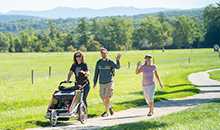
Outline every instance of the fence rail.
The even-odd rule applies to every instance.
[[[60,70],[58,71],[54,68],[52,66],[48,66],[48,67],[47,71],[43,72],[41,71],[40,73],[38,70],[34,70],[34,69],[29,70],[29,74],[27,72],[22,73],[18,74],[17,73],[15,77],[12,73],[12,75],[6,75],[0,76],[0,81],[14,81],[30,80],[31,84],[35,84],[37,81],[37,79],[44,78],[48,79],[53,78],[64,76],[62,77],[66,78],[68,72],[60,71]],[[182,58],[170,59],[164,59],[166,60],[161,59],[159,60],[155,58],[154,61],[156,64],[159,63],[165,63],[180,62],[180,64],[186,63],[184,64],[190,64],[192,61],[190,57],[186,58]],[[128,63],[121,64],[121,69],[134,69],[136,67],[137,63],[129,61],[126,62]],[[89,70],[93,75],[95,67],[95,66],[89,66]],[[28,76],[29,75],[30,75],[30,77]]]

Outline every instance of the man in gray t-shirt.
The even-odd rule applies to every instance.
[[[99,79],[100,93],[100,97],[102,98],[104,106],[105,106],[105,112],[101,115],[104,117],[108,116],[110,111],[111,116],[114,113],[111,105],[110,104],[110,98],[112,97],[113,93],[113,82],[112,77],[113,79],[115,69],[119,69],[120,67],[120,60],[121,56],[119,53],[116,58],[116,63],[115,63],[107,57],[108,52],[106,48],[101,48],[100,52],[102,57],[101,59],[97,61],[95,69],[94,80],[94,87],[95,89],[98,79]]]

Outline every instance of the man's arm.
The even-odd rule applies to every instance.
[[[120,69],[120,61],[118,60],[116,60],[116,63],[111,60],[110,61],[111,67],[114,69]]]
[[[99,62],[96,63],[96,64],[94,76],[94,89],[96,86],[99,74],[99,70],[98,65]]]
[[[118,54],[116,57],[116,65],[113,61],[112,63],[112,67],[115,69],[120,69],[120,62],[121,54]]]

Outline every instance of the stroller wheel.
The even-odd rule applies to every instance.
[[[88,116],[87,115],[87,108],[85,104],[83,103],[82,102],[79,106],[79,120],[83,125],[87,120]]]
[[[57,122],[57,114],[56,110],[52,110],[51,113],[50,119],[50,123],[54,128],[56,126]]]

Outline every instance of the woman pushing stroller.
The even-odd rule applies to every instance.
[[[84,57],[82,53],[80,52],[76,52],[73,58],[74,62],[71,67],[67,77],[67,80],[60,83],[59,86],[59,91],[55,91],[53,95],[51,103],[48,108],[46,115],[46,118],[50,119],[50,124],[51,122],[52,126],[56,126],[58,119],[62,119],[68,120],[72,117],[74,116],[78,116],[78,120],[82,123],[86,122],[87,116],[87,103],[86,99],[88,95],[89,89],[90,89],[88,77],[89,73],[88,68],[86,63],[84,63]],[[65,87],[61,84],[68,83],[72,83],[70,80],[73,73],[75,76],[75,85],[71,87]]]
[[[89,73],[87,65],[84,61],[84,57],[82,53],[80,51],[76,51],[78,52],[74,53],[73,59],[74,63],[72,64],[67,77],[67,80],[60,83],[59,88],[59,90],[64,91],[74,91],[78,89],[83,89],[84,93],[83,96],[83,100],[86,106],[87,106],[87,99],[86,101],[90,88],[89,80],[88,79]],[[60,85],[64,83],[68,83],[72,82],[70,80],[73,74],[75,75],[75,85],[71,87],[67,88],[66,88]],[[53,107],[56,103],[56,99],[53,98],[52,101],[51,105],[48,106]],[[59,91],[55,91],[55,93]]]
[[[73,59],[74,63],[72,65],[68,74],[66,82],[69,82],[73,74],[74,74],[76,83],[78,83],[80,84],[76,84],[76,86],[80,86],[83,87],[84,91],[83,99],[85,104],[86,104],[87,107],[87,99],[86,101],[90,88],[90,84],[88,79],[89,73],[88,67],[84,60],[85,59],[83,54],[79,51],[78,51],[74,54]],[[84,75],[86,79],[85,79],[82,81],[82,79],[80,75]],[[86,85],[84,86],[81,85],[85,83],[81,83],[82,82],[83,82],[86,81]]]

